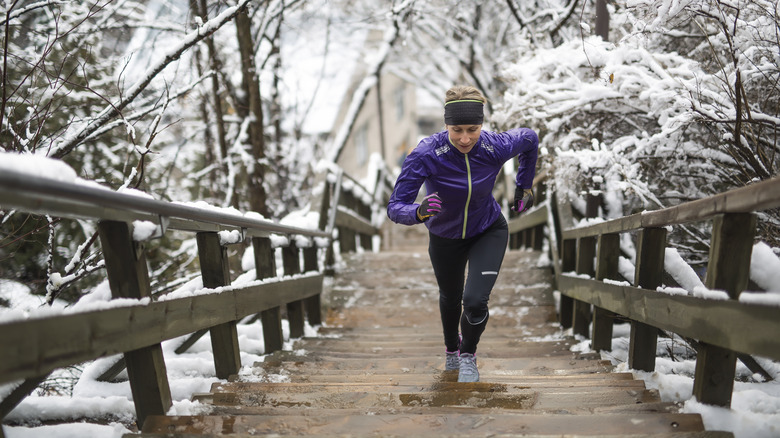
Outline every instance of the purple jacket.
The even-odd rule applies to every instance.
[[[468,154],[461,153],[450,143],[447,130],[423,139],[405,159],[387,207],[388,217],[394,222],[406,225],[420,224],[416,214],[419,204],[415,203],[421,184],[425,184],[427,193],[437,192],[442,200],[442,211],[425,222],[430,232],[441,237],[453,239],[463,239],[477,235],[492,225],[501,213],[500,207],[492,194],[498,173],[506,161],[519,155],[519,165],[515,183],[522,188],[531,188],[535,172],[538,150],[538,135],[530,128],[518,128],[501,133],[482,131],[476,144]]]

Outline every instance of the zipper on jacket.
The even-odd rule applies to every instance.
[[[468,193],[466,202],[464,210],[464,217],[462,233],[462,239],[466,239],[466,235],[468,216],[468,211],[471,197],[472,193],[472,183],[470,167],[468,156],[468,154],[464,154],[466,166],[467,174]]]

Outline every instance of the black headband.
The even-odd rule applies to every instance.
[[[446,125],[481,125],[483,122],[483,102],[478,100],[456,100],[445,103],[444,111],[444,120]]]

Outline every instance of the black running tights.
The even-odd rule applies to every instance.
[[[506,220],[501,215],[489,228],[479,235],[465,239],[447,239],[429,233],[429,254],[439,288],[440,297],[439,301],[446,351],[456,351],[459,347],[459,328],[462,335],[460,352],[474,354],[481,335],[485,329],[489,315],[488,310],[488,300],[498,274],[507,247],[508,233]],[[467,265],[469,274],[465,278]]]

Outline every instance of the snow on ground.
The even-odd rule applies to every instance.
[[[731,409],[715,407],[700,403],[692,397],[693,379],[695,368],[695,358],[684,342],[677,336],[671,339],[659,338],[655,372],[646,372],[629,369],[627,364],[630,333],[630,324],[616,324],[613,333],[612,352],[601,351],[601,358],[612,361],[616,372],[632,372],[636,378],[644,380],[648,389],[657,389],[663,401],[678,403],[684,413],[699,413],[702,417],[707,430],[732,431],[736,438],[770,438],[780,436],[780,380],[780,363],[758,358],[759,362],[776,380],[765,382],[760,375],[755,375],[738,360],[737,367],[737,380],[734,386]],[[591,340],[581,339],[580,343],[572,348],[588,350]]]

